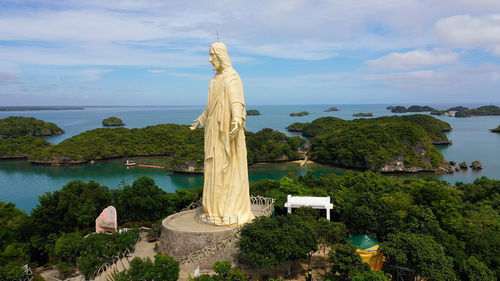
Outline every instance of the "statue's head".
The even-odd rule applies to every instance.
[[[227,50],[226,46],[224,43],[218,42],[219,43],[214,43],[210,46],[209,53],[210,55],[209,60],[213,65],[213,70],[220,71],[227,68],[231,68],[232,66]]]

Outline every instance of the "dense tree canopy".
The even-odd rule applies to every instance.
[[[18,137],[27,135],[36,136],[48,136],[56,134],[60,134],[65,132],[55,124],[50,122],[47,122],[30,117],[11,116],[1,119],[0,120],[0,138]]]

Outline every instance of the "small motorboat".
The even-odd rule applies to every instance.
[[[137,164],[135,162],[131,160],[127,160],[125,164],[125,166],[134,166]]]

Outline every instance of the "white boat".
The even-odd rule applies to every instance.
[[[127,160],[125,164],[125,166],[134,166],[137,164],[135,162],[131,160]]]

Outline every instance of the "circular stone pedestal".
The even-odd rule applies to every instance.
[[[200,206],[193,210],[183,211],[169,216],[162,221],[162,230],[160,238],[160,252],[172,256],[182,263],[186,262],[188,263],[207,258],[233,261],[238,252],[235,246],[238,239],[237,235],[238,226],[221,226],[201,222],[199,218],[203,213],[203,208]],[[251,204],[252,211],[255,216],[270,216],[272,212],[274,204],[274,199],[261,197],[251,197],[252,206]]]
[[[196,251],[201,250],[207,247],[222,241],[232,234],[237,226],[219,226],[203,223],[198,221],[195,216],[199,215],[199,210],[195,209],[174,214],[166,218],[162,222],[162,231],[160,239],[160,251],[171,256],[178,259]]]

